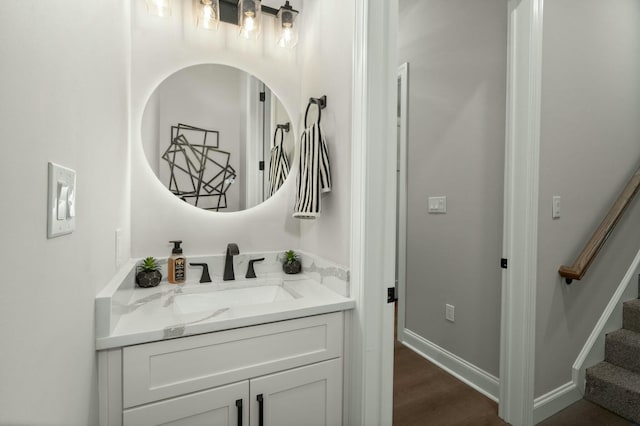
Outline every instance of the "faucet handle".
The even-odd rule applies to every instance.
[[[202,283],[208,283],[212,282],[210,277],[207,263],[189,263],[190,266],[199,266],[203,268],[201,278],[199,282]]]
[[[249,262],[246,275],[245,274],[245,278],[256,278],[256,276],[254,268],[254,263],[257,262],[265,260],[264,256],[263,258],[251,259]]]

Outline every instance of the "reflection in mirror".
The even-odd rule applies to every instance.
[[[159,180],[175,195],[187,203],[205,209],[223,212],[241,211],[259,204],[278,190],[287,177],[294,150],[294,139],[289,117],[282,104],[263,82],[241,70],[223,65],[205,64],[185,68],[171,75],[156,88],[147,103],[142,120],[142,143],[147,160]]]

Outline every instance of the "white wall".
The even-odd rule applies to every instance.
[[[502,226],[507,30],[507,0],[399,0],[399,63],[409,62],[409,100],[406,313],[406,328],[497,377],[499,368],[500,302],[501,273],[499,267],[502,245]],[[428,196],[447,196],[447,214],[427,214]],[[445,304],[455,305],[455,323],[445,322]]]
[[[237,242],[241,252],[294,248],[300,246],[298,222],[291,218],[294,179],[289,179],[281,191],[259,206],[245,211],[229,214],[205,211],[185,204],[172,195],[154,175],[145,158],[140,140],[141,117],[147,101],[159,83],[169,75],[184,67],[200,63],[219,63],[236,67],[251,73],[266,83],[279,98],[292,117],[295,133],[299,132],[301,73],[298,51],[281,49],[275,46],[271,16],[263,16],[263,36],[257,41],[240,39],[237,35],[237,27],[222,22],[217,33],[200,30],[193,25],[190,0],[174,2],[173,15],[167,18],[149,17],[142,2],[132,2],[132,125],[132,250],[134,256],[168,256],[170,247],[168,240],[183,239],[186,255],[217,253],[223,252],[228,242]],[[292,2],[293,7],[304,13],[299,2]]]
[[[639,248],[640,234],[640,206],[636,200],[611,236],[584,279],[567,287],[556,272],[561,264],[571,265],[630,177],[640,164],[640,2],[636,0],[599,1],[595,0],[553,0],[545,3],[543,56],[540,202],[539,223],[539,256],[536,325],[536,372],[535,395],[539,396],[571,380],[571,367],[596,322]],[[561,219],[551,219],[551,201],[554,194],[562,196]]]
[[[332,192],[323,195],[321,216],[314,220],[301,220],[302,249],[344,265],[349,265],[350,228],[351,133],[352,58],[354,7],[350,2],[319,0],[305,1],[305,12],[302,16],[305,30],[305,37],[301,42],[301,59],[303,78],[302,95],[298,108],[301,112],[299,124],[303,129],[304,112],[310,97],[327,96],[327,106],[322,112],[321,124],[326,136],[331,166],[332,182]],[[309,125],[316,109],[313,105],[309,113]]]
[[[0,11],[0,126],[3,130],[0,180],[4,185],[0,225],[1,245],[2,295],[0,299],[0,333],[3,337],[0,353],[0,424],[39,424],[80,425],[97,424],[97,393],[94,310],[94,295],[115,273],[115,228],[123,229],[125,252],[122,257],[128,258],[129,198],[128,113],[127,97],[128,11],[125,1],[92,1],[70,0],[62,2],[4,0]],[[47,161],[52,161],[77,170],[77,210],[76,229],[73,234],[49,240],[46,236],[47,188]]]
[[[154,91],[145,108],[141,128],[141,138],[143,145],[143,149],[152,171],[157,175],[159,174],[161,158],[160,147],[159,141],[161,137],[161,129],[159,124],[160,114],[160,91]]]

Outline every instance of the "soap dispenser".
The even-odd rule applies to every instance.
[[[168,260],[168,281],[173,284],[180,283],[184,283],[186,280],[186,257],[182,254],[183,252],[181,246],[182,240],[177,240],[169,242],[174,244],[171,255]]]

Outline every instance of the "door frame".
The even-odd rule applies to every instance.
[[[405,329],[406,289],[406,262],[407,240],[407,187],[408,183],[407,168],[408,130],[408,117],[409,63],[405,62],[399,66],[397,74],[400,84],[398,96],[398,109],[400,113],[398,120],[398,154],[397,163],[398,175],[397,196],[397,234],[397,295],[398,303],[397,324],[398,336],[400,331]]]
[[[506,123],[503,246],[503,258],[508,260],[507,269],[503,269],[502,280],[502,297],[499,416],[512,425],[529,426],[533,424],[535,365],[535,340],[538,237],[540,130],[542,64],[543,0],[509,0],[507,96]]]
[[[348,321],[349,357],[346,408],[346,423],[352,425],[392,425],[394,304],[387,303],[387,288],[395,286],[396,192],[396,141],[397,51],[396,46],[398,1],[354,0],[354,13],[352,101],[351,212],[350,284],[352,296],[357,304]]]
[[[389,256],[389,247],[395,247],[395,209],[395,179],[390,177],[395,165],[395,152],[389,152],[388,140],[394,140],[395,120],[396,64],[397,0],[386,2],[355,0],[353,67],[353,90],[351,243],[352,293],[357,305],[350,322],[350,349],[348,422],[352,425],[392,424],[393,345],[388,343],[388,334],[393,331],[392,313],[385,299],[386,288],[393,285],[395,256]],[[508,53],[503,254],[509,263],[502,276],[502,300],[499,416],[514,425],[529,426],[533,424],[535,354],[535,317],[537,272],[538,198],[539,174],[543,15],[544,0],[508,0]],[[385,176],[389,177],[392,186],[380,179]]]

